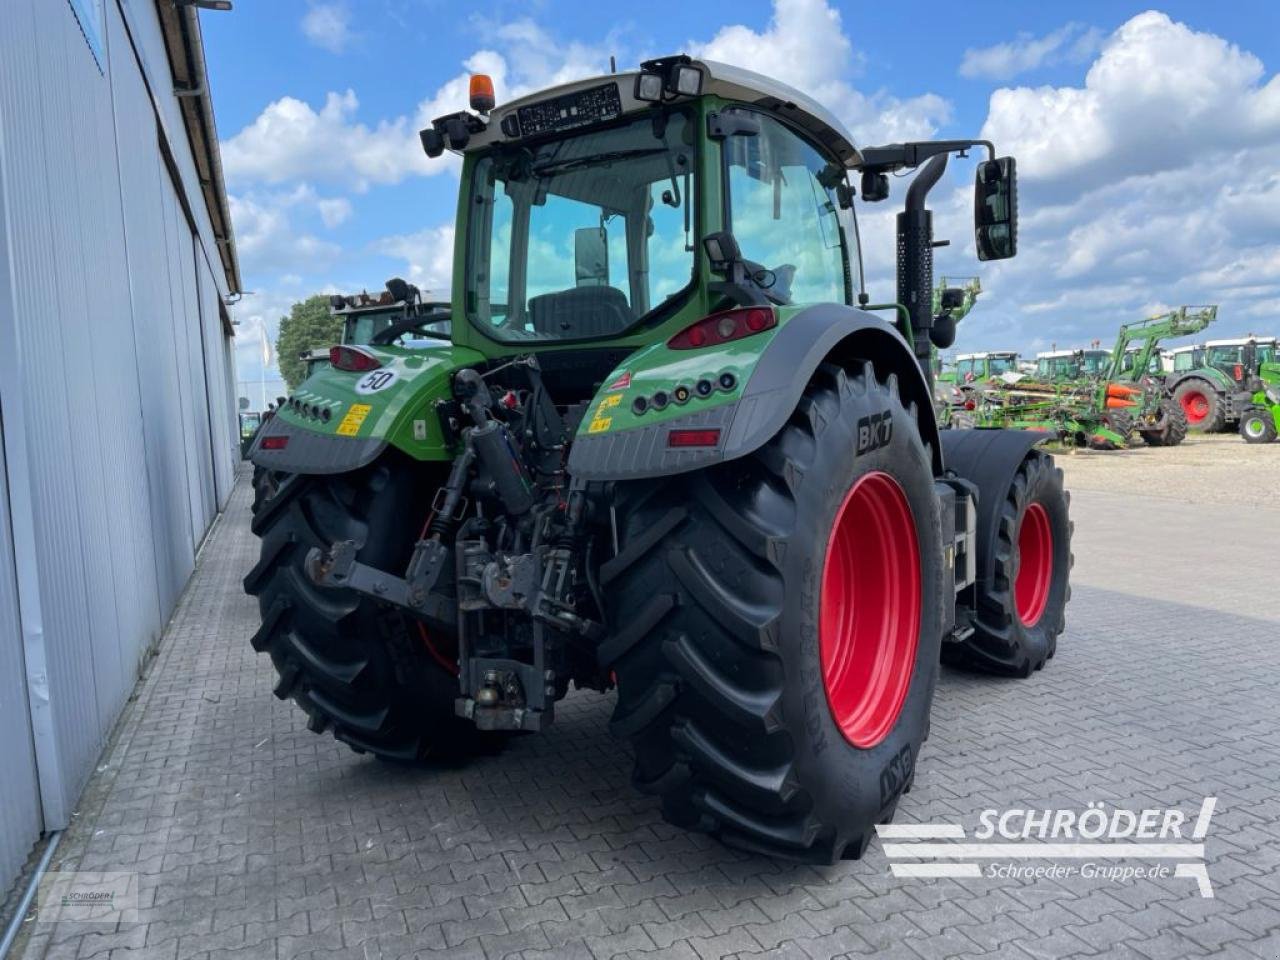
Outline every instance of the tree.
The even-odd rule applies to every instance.
[[[289,316],[281,319],[275,347],[279,369],[291,393],[305,379],[307,367],[302,357],[314,349],[330,347],[341,340],[343,324],[341,318],[330,315],[328,295],[314,295],[304,301],[293,303]]]

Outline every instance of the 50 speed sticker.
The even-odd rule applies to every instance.
[[[392,385],[399,378],[396,369],[386,368],[381,368],[371,372],[357,382],[355,389],[358,394],[366,395],[378,392]]]

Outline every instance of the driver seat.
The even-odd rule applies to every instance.
[[[609,336],[625,330],[632,322],[631,311],[623,291],[611,286],[582,286],[534,297],[529,300],[529,314],[535,332],[555,339],[573,339]]]

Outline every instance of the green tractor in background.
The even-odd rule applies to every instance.
[[[425,300],[417,286],[400,278],[388,280],[382,293],[375,296],[365,292],[353,295],[332,294],[329,298],[331,315],[341,319],[343,325],[338,345],[398,344],[405,345],[417,340],[448,340],[450,329],[450,302]],[[308,376],[314,373],[318,365],[331,362],[332,346],[314,350],[304,355]]]
[[[1276,360],[1276,341],[1274,337],[1250,337],[1208,341],[1200,348],[1173,351],[1173,369],[1165,377],[1166,387],[1185,412],[1190,430],[1198,432],[1219,432],[1237,423],[1246,409],[1251,406],[1259,364]]]
[[[1258,381],[1249,407],[1245,409],[1240,419],[1239,434],[1248,443],[1268,443],[1274,441],[1280,433],[1280,362],[1264,362],[1259,365]]]
[[[430,346],[344,345],[261,431],[251,458],[286,478],[252,519],[262,555],[244,581],[262,611],[253,647],[269,655],[279,677],[275,691],[355,750],[406,762],[481,751],[516,732],[545,730],[571,687],[617,693],[610,732],[632,746],[636,787],[659,797],[667,820],[758,853],[822,863],[859,856],[913,781],[942,658],[1005,675],[1028,676],[1053,656],[1069,594],[1071,527],[1062,475],[1033,432],[940,430],[932,406],[931,349],[951,347],[955,326],[931,310],[933,226],[926,199],[952,155],[992,145],[964,139],[858,148],[837,119],[803,93],[739,68],[677,56],[648,61],[639,69],[566,84],[497,107],[488,78],[473,78],[471,109],[440,118],[421,134],[427,155],[461,154],[449,341]],[[898,222],[898,300],[884,318],[865,308],[853,200],[884,201],[893,176],[914,172]],[[1016,178],[1013,157],[991,158],[977,164],[974,237],[982,260],[1016,254]]]
[[[1159,369],[1159,344],[1164,340],[1191,335],[1204,329],[1216,319],[1217,305],[1185,306],[1120,327],[1116,341],[1102,375],[1104,383],[1131,383],[1142,388],[1142,393],[1136,396],[1136,408],[1115,410],[1111,424],[1119,431],[1136,430],[1149,446],[1173,446],[1181,443],[1189,430],[1184,406],[1173,396],[1162,376],[1152,372]]]
[[[344,356],[343,347],[363,345],[389,345],[408,346],[425,341],[449,342],[450,324],[450,302],[424,300],[419,287],[398,277],[387,281],[381,294],[371,295],[366,291],[353,295],[332,294],[329,298],[330,314],[343,320],[338,344],[315,349],[302,355],[309,380],[321,368]],[[252,480],[254,495],[251,509],[255,514],[263,503],[274,495],[285,475],[280,471],[255,464]],[[304,414],[310,414],[313,399],[304,382],[282,405]],[[322,421],[333,413],[321,406],[315,413]]]

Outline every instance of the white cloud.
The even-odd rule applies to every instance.
[[[1098,183],[1123,175],[1182,166],[1213,153],[1274,141],[1280,133],[1280,79],[1273,77],[1263,84],[1264,67],[1256,57],[1210,33],[1197,32],[1155,11],[1139,14],[1120,27],[1105,43],[1100,56],[1088,70],[1083,87],[1006,88],[993,92],[983,135],[1019,157],[1021,174],[1035,180],[1069,179]]]
[[[595,44],[562,41],[528,18],[487,27],[484,36],[491,47],[475,51],[459,65],[463,68],[408,113],[367,123],[359,119],[359,101],[354,91],[330,92],[320,108],[288,95],[269,104],[255,120],[222,144],[223,164],[232,186],[254,183],[276,184],[297,179],[343,184],[362,192],[374,184],[396,184],[411,176],[429,175],[458,168],[451,155],[430,161],[421,150],[417,133],[435,118],[466,107],[470,74],[480,72],[492,75],[500,99],[509,100],[544,87],[606,72],[610,53],[618,54],[622,64],[636,58],[616,33]],[[836,9],[822,0],[776,0],[772,19],[761,32],[742,25],[726,26],[707,41],[690,41],[685,47],[690,54],[737,64],[779,78],[821,101],[848,125],[859,143],[925,137],[950,118],[950,103],[933,93],[902,99],[881,91],[862,93],[848,82],[859,62]]]
[[[691,42],[687,52],[700,58],[733,64],[780,80],[821,102],[847,124],[858,144],[926,138],[950,118],[951,109],[947,101],[932,93],[902,100],[883,91],[866,94],[854,88],[848,80],[858,66],[852,43],[844,31],[839,11],[822,0],[775,0],[772,18],[764,30],[758,32],[745,25],[726,26],[706,43]]]
[[[1014,40],[983,48],[970,48],[965,51],[959,71],[962,76],[1002,81],[1047,65],[1084,62],[1098,51],[1104,34],[1099,30],[1072,21],[1042,37],[1023,32]]]
[[[350,13],[344,3],[312,3],[300,23],[301,31],[312,44],[335,54],[342,54],[353,38],[350,23]]]
[[[342,93],[330,92],[318,112],[307,103],[287,95],[269,104],[251,124],[220,145],[224,168],[232,187],[255,182],[274,184],[301,179],[343,183],[361,192],[373,184],[397,183],[410,173],[431,174],[445,169],[445,164],[428,162],[418,142],[417,129],[404,116],[380,121],[372,128],[355,119],[359,104],[355,92],[349,89]]]
[[[309,269],[326,266],[337,258],[341,248],[337,245],[296,226],[294,212],[301,211],[304,216],[314,208],[326,227],[336,226],[352,212],[350,202],[341,197],[321,198],[308,184],[303,183],[286,192],[229,194],[229,203],[236,239],[238,255],[245,270],[256,272],[294,268],[305,263]]]
[[[342,224],[352,215],[353,209],[349,200],[343,197],[317,199],[315,205],[326,227],[332,229]]]
[[[374,244],[374,251],[401,259],[405,262],[406,270],[404,278],[417,285],[428,299],[443,299],[447,297],[451,284],[453,253],[454,229],[453,225],[441,225],[411,234],[391,236],[381,239]]]
[[[960,330],[965,347],[1082,345],[1098,337],[1109,344],[1119,325],[1167,306],[1211,302],[1221,306],[1213,332],[1221,336],[1243,333],[1280,314],[1280,179],[1274,158],[1280,143],[1280,82],[1255,56],[1211,34],[1195,31],[1158,12],[1136,15],[1107,38],[1080,86],[1003,89],[993,93],[984,132],[1002,152],[1017,155],[1022,183],[1019,257],[1013,260],[976,266],[970,233],[971,201],[968,189],[939,194],[936,217],[941,235],[964,240],[937,256],[941,267],[958,273],[981,270],[985,293]]]

